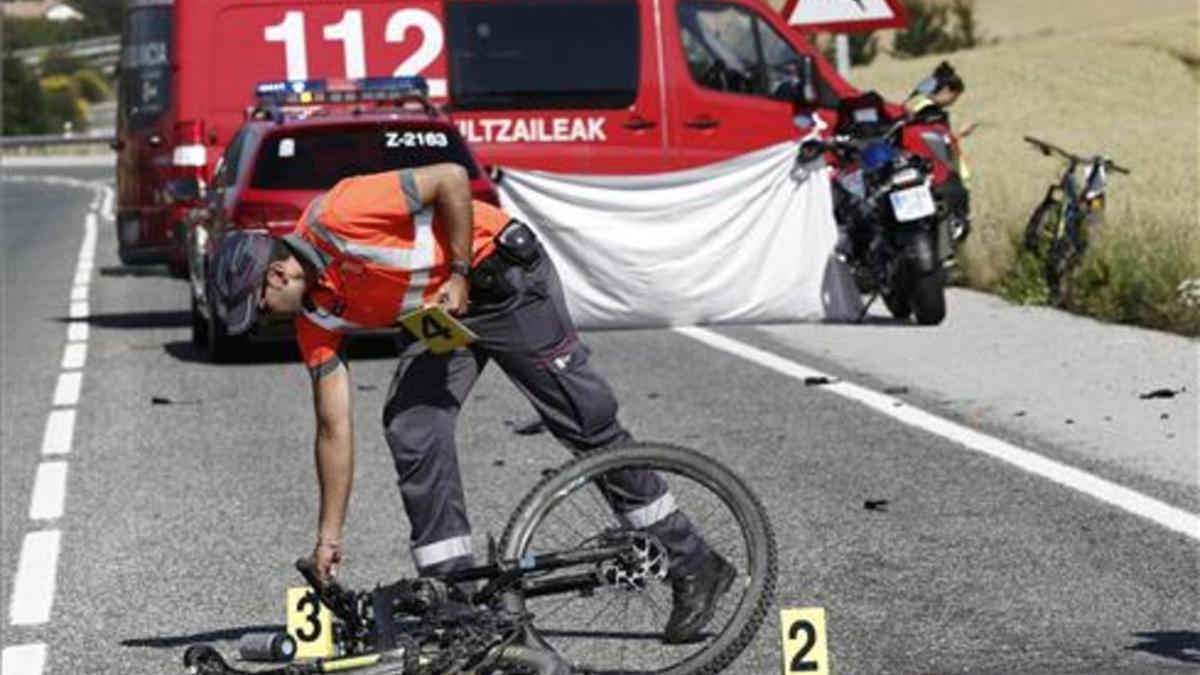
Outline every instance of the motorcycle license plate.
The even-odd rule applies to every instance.
[[[897,221],[902,222],[908,222],[932,216],[936,212],[936,208],[930,188],[924,184],[916,187],[891,193],[890,198]]]

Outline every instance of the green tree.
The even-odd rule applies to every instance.
[[[81,59],[73,55],[65,49],[60,47],[53,47],[46,51],[40,62],[40,72],[41,76],[64,75],[71,75],[83,68],[85,64]]]
[[[3,89],[2,93],[3,115],[2,135],[20,135],[41,134],[46,132],[46,109],[45,100],[39,82],[20,59],[10,55],[3,58]]]

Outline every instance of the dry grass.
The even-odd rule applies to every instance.
[[[1133,176],[1113,176],[1110,186],[1108,218],[1089,257],[1095,257],[1072,298],[1072,307],[1113,320],[1136,322],[1190,333],[1200,329],[1196,318],[1158,320],[1170,298],[1139,298],[1134,290],[1106,288],[1103,280],[1161,290],[1186,278],[1200,278],[1200,211],[1198,207],[1200,140],[1200,50],[1196,4],[1174,0],[1071,0],[1049,3],[1038,0],[977,0],[983,31],[1002,38],[997,44],[949,56],[967,82],[968,91],[953,113],[957,125],[974,120],[983,124],[964,146],[974,172],[972,183],[976,229],[962,256],[969,285],[992,290],[1010,275],[1014,261],[1013,232],[1020,229],[1061,166],[1029,150],[1021,140],[1025,134],[1040,137],[1085,155],[1102,152],[1134,170]],[[941,59],[934,57],[908,61],[884,59],[851,75],[855,84],[898,100]],[[1079,294],[1120,294],[1121,302],[1096,302]],[[1109,267],[1104,274],[1093,274],[1101,262]],[[1068,23],[1065,16],[1082,16],[1080,22]],[[1057,21],[1069,26],[1069,31],[1053,28]],[[1136,270],[1123,270],[1126,265],[1145,266]]]

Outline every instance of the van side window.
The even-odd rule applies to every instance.
[[[498,0],[490,2],[448,2],[446,16],[452,108],[457,110],[506,109],[623,108],[633,104],[637,98],[640,70],[640,28],[638,0]]]
[[[762,18],[742,7],[715,2],[683,2],[678,5],[684,51],[693,80],[702,87],[723,92],[749,95],[783,101],[793,100],[795,79],[801,75],[802,58],[787,40]],[[816,89],[823,94],[830,87],[818,80]],[[812,74],[820,80],[819,73]]]
[[[725,92],[756,95],[765,91],[765,83],[761,82],[762,70],[753,17],[741,7],[715,3],[680,3],[679,10],[683,46],[693,80],[703,87]]]

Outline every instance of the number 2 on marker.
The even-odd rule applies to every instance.
[[[805,608],[782,610],[780,620],[781,625],[784,663],[783,671],[785,675],[805,674],[822,675],[831,675],[827,651],[825,610],[821,608]]]

